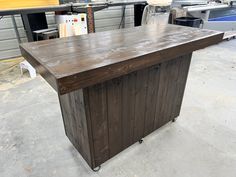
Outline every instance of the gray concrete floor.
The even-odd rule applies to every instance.
[[[177,122],[168,124],[146,137],[141,145],[137,143],[130,147],[102,165],[101,170],[97,173],[90,170],[88,166],[66,137],[64,131],[57,95],[51,87],[39,76],[34,80],[29,79],[22,82],[16,82],[11,86],[7,85],[6,89],[4,89],[4,83],[1,84],[0,99],[0,177],[90,177],[194,177],[236,177],[236,49],[236,40],[222,43],[194,53],[192,61],[183,103],[180,115]]]

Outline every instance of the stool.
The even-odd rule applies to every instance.
[[[48,32],[52,32],[53,36],[58,37],[58,32],[57,28],[50,28],[48,29],[44,29],[33,31],[34,35],[35,33],[36,41],[42,40],[49,39],[51,38],[45,38],[51,33],[47,34]],[[55,35],[57,32],[57,36]],[[45,35],[43,34],[46,33]]]
[[[30,66],[30,62],[29,64],[26,60],[20,63],[21,76],[22,74],[23,76],[23,69],[24,69],[28,70],[31,78],[35,78],[36,76],[36,71],[32,66],[31,64]]]
[[[59,37],[58,30],[54,30],[52,31],[44,32],[42,33],[43,37],[44,40],[49,39],[58,38]]]

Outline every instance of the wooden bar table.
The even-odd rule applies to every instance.
[[[59,99],[66,135],[74,146],[80,153],[92,169],[98,167],[103,163],[134,143],[146,136],[168,122],[175,119],[179,115],[185,87],[191,58],[193,51],[215,44],[222,41],[223,33],[214,31],[173,25],[158,26],[152,25],[104,32],[73,37],[57,39],[21,44],[20,46],[22,54],[27,61],[32,64],[45,80],[57,91]]]

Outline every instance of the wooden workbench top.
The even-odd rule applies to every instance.
[[[160,26],[150,25],[104,32],[72,37],[35,42],[21,44],[20,46],[22,54],[37,70],[50,84],[54,88],[61,94],[67,93],[74,90],[85,87],[127,74],[131,72],[157,64],[208,46],[222,41],[223,33],[214,31],[173,25]]]

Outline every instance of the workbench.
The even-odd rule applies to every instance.
[[[139,27],[116,30],[72,37],[20,44],[22,54],[36,69],[47,82],[57,91],[61,109],[66,135],[74,146],[80,153],[92,169],[99,166],[106,161],[136,142],[142,142],[142,138],[146,136],[160,127],[179,116],[180,110],[185,88],[192,52],[196,50],[204,48],[222,41],[223,33],[214,31],[173,25],[156,26],[154,25],[148,25]]]

